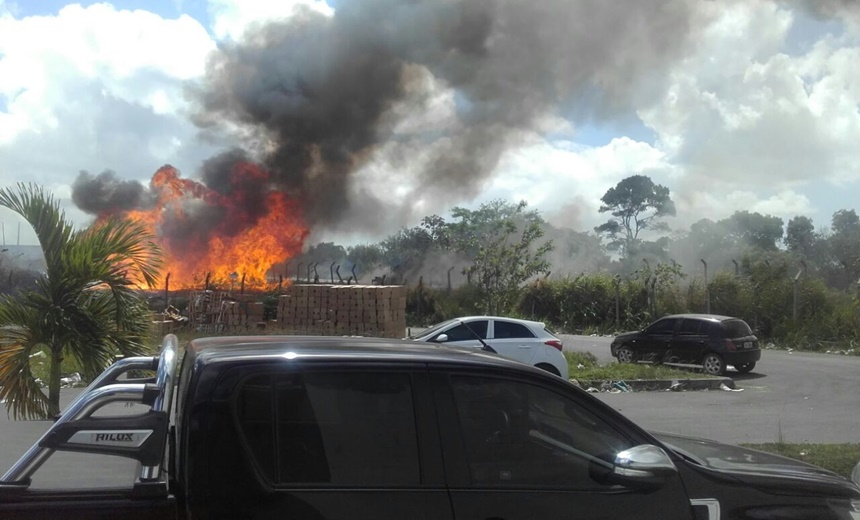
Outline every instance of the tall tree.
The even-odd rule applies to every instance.
[[[622,180],[614,187],[609,189],[601,199],[603,203],[599,209],[600,213],[611,212],[612,217],[605,223],[595,228],[596,233],[609,238],[608,249],[619,252],[623,257],[629,257],[635,254],[640,234],[643,230],[668,231],[668,225],[659,219],[666,216],[674,216],[676,212],[674,203],[670,197],[668,188],[654,183],[649,177],[642,175],[635,175]]]
[[[471,264],[463,271],[483,295],[485,312],[489,314],[504,312],[512,307],[523,284],[532,277],[549,272],[550,266],[545,256],[553,249],[552,241],[541,242],[544,232],[544,222],[536,210],[528,210],[525,200],[515,205],[498,199],[481,205],[477,210],[454,208],[451,215],[457,220],[446,224],[444,235],[448,237],[450,249],[465,253],[471,260]]]
[[[778,242],[783,238],[783,222],[781,218],[744,210],[736,212],[724,221],[729,231],[740,243],[766,251],[776,251]]]
[[[829,253],[833,261],[844,273],[843,286],[846,290],[854,283],[858,282],[860,275],[860,219],[854,210],[842,210],[833,213],[831,227],[832,233],[827,239]]]
[[[787,222],[784,242],[788,250],[805,258],[810,258],[813,254],[818,240],[814,228],[812,220],[808,217],[804,216],[795,216]]]
[[[347,259],[350,263],[358,266],[364,272],[369,272],[376,268],[381,264],[383,256],[381,248],[378,244],[358,244],[347,247]]]
[[[94,377],[111,362],[115,354],[134,355],[145,350],[144,342],[150,323],[144,300],[136,286],[155,284],[161,267],[161,255],[151,236],[142,225],[128,221],[111,219],[80,231],[75,230],[51,195],[38,186],[19,184],[16,189],[0,188],[0,204],[22,215],[33,228],[44,254],[46,271],[36,282],[35,288],[0,297],[0,398],[6,402],[8,411],[16,418],[54,416],[59,413],[59,398],[62,361],[69,355],[78,361],[88,379]],[[30,357],[41,351],[47,351],[49,364],[48,395],[44,394],[31,371]]]
[[[405,228],[396,233],[385,238],[380,244],[383,263],[387,265],[395,275],[402,277],[417,267],[421,265],[424,257],[434,245],[431,234],[424,227],[416,226],[411,228]]]

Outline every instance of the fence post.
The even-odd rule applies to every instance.
[[[615,304],[616,310],[615,314],[616,322],[616,330],[620,330],[620,275],[616,274],[614,278],[615,278]]]
[[[806,271],[806,263],[801,259],[801,269],[797,273],[793,281],[793,313],[792,315],[793,323],[797,324],[797,318],[799,302],[799,281],[802,275],[804,275]]]

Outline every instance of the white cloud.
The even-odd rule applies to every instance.
[[[577,230],[589,230],[604,220],[603,215],[599,214],[600,199],[606,191],[624,178],[638,174],[648,174],[655,182],[664,183],[673,169],[665,160],[664,153],[648,144],[624,137],[614,139],[602,147],[584,147],[571,141],[548,141],[536,135],[525,145],[507,151],[502,158],[493,179],[486,183],[485,189],[475,204],[498,198],[514,201],[524,199],[533,207],[542,211],[549,220]],[[577,201],[575,212],[569,203],[573,200]]]
[[[332,15],[333,9],[323,0],[209,0],[209,7],[210,13],[213,19],[212,30],[218,39],[231,39],[235,41],[240,40],[246,29],[254,24],[287,19],[292,16],[298,7],[304,7],[326,15]]]
[[[4,117],[11,126],[0,137],[0,142],[7,142],[23,130],[39,131],[55,129],[59,123],[56,112],[57,106],[73,104],[77,101],[66,88],[69,81],[76,83],[91,81],[100,83],[106,95],[149,107],[160,113],[176,112],[182,104],[180,81],[200,75],[204,71],[205,57],[215,46],[204,29],[196,20],[184,15],[174,20],[167,20],[147,11],[118,11],[108,4],[95,4],[86,8],[74,4],[63,8],[56,16],[36,16],[18,19],[7,16],[0,18],[0,92],[6,99],[7,113]],[[140,74],[150,74],[150,84],[142,83]]]
[[[108,4],[94,4],[85,8],[75,4],[62,8],[57,15],[14,18],[9,14],[0,16],[0,132],[0,183],[7,185],[15,181],[34,181],[52,189],[62,201],[68,202],[70,184],[80,169],[98,173],[106,168],[116,170],[121,176],[145,181],[166,161],[186,169],[194,169],[213,149],[208,145],[183,146],[194,142],[197,131],[184,115],[188,108],[183,93],[183,81],[202,75],[208,53],[216,47],[205,28],[187,15],[168,20],[150,12],[119,10]],[[80,221],[80,211],[70,209],[69,215]]]
[[[782,52],[795,16],[802,16],[765,1],[712,5],[723,10],[716,22],[706,30],[695,52],[671,71],[669,88],[660,103],[638,111],[644,123],[658,133],[658,147],[665,152],[668,160],[684,173],[675,187],[681,221],[681,208],[688,208],[689,223],[705,216],[724,217],[727,211],[744,209],[781,216],[806,214],[817,209],[802,192],[823,182],[856,186],[860,181],[860,147],[856,146],[860,125],[860,47],[847,45],[848,39],[825,36],[802,55],[790,55]]]

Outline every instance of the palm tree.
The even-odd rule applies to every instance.
[[[149,324],[145,302],[136,288],[143,284],[154,286],[162,264],[161,252],[144,226],[131,221],[111,218],[82,230],[75,230],[53,197],[38,186],[31,184],[18,184],[16,189],[0,188],[0,204],[20,214],[33,227],[44,255],[47,270],[36,282],[34,289],[0,296],[0,400],[5,400],[8,413],[17,418],[56,416],[59,412],[61,368],[64,357],[70,355],[79,363],[86,378],[93,378],[108,365],[116,354],[133,355],[143,352]],[[30,358],[42,351],[47,352],[49,363],[48,392],[47,398],[31,372]]]

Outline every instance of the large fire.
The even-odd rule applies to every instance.
[[[164,250],[165,264],[161,282],[162,288],[168,273],[170,289],[202,287],[206,279],[221,286],[245,284],[250,287],[261,287],[274,281],[270,274],[271,268],[298,254],[308,233],[299,203],[282,192],[270,191],[261,198],[247,186],[259,186],[267,181],[268,173],[252,163],[235,163],[230,177],[231,187],[228,195],[217,192],[196,181],[180,178],[179,172],[171,166],[163,166],[151,177],[150,188],[158,197],[153,209],[126,211],[127,217],[146,224]],[[192,211],[196,221],[190,222]]]

